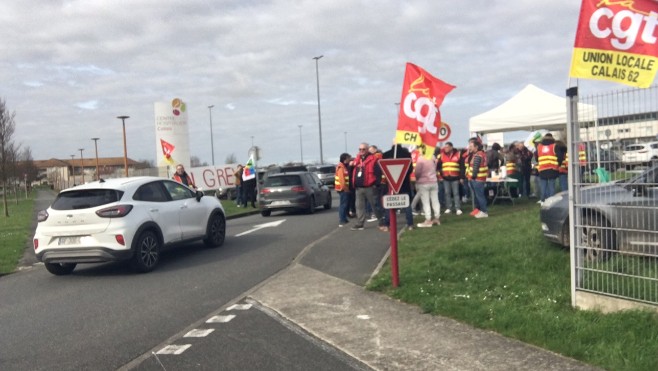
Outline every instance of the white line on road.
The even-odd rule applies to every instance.
[[[230,321],[236,317],[235,315],[226,315],[228,316],[216,315],[218,316],[214,316],[207,320],[206,323],[226,323]]]
[[[179,355],[181,354],[190,347],[191,347],[191,344],[186,344],[182,345],[169,345],[156,352],[156,354],[168,354]]]
[[[236,235],[234,237],[238,237],[249,234],[258,230],[265,228],[272,227],[276,227],[286,221],[286,219],[283,219],[279,220],[267,223],[256,225],[251,229]]]
[[[214,331],[214,329],[193,329],[183,336],[186,337],[205,337]]]
[[[226,309],[227,311],[236,310],[247,310],[251,308],[252,306],[252,304],[234,304]]]

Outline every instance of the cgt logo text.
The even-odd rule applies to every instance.
[[[651,11],[647,14],[639,11],[621,10],[616,13],[608,7],[602,7],[592,13],[589,22],[589,28],[592,35],[597,38],[602,39],[609,38],[612,34],[611,45],[618,50],[630,50],[636,43],[638,37],[646,44],[655,44],[656,40],[655,31],[658,24],[658,13]],[[604,0],[600,3],[605,3],[614,5],[616,3],[626,4],[630,1],[622,1],[618,2]]]
[[[438,112],[434,99],[422,96],[423,97],[418,98],[415,93],[411,92],[405,98],[403,104],[403,111],[406,116],[419,122],[421,125],[418,126],[418,133],[422,134],[428,132],[432,134],[436,134],[438,129],[435,124],[436,116]]]

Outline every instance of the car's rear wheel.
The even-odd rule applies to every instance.
[[[328,210],[331,209],[332,205],[332,197],[330,192],[327,196],[327,199],[324,205],[324,209]]]
[[[221,246],[224,242],[225,238],[226,224],[223,214],[217,212],[212,214],[208,221],[207,228],[206,237],[204,240],[205,245],[208,247],[217,247]]]
[[[77,264],[75,263],[44,263],[45,266],[47,270],[51,273],[55,275],[68,275],[72,273],[72,272],[75,268]]]
[[[138,238],[134,242],[134,254],[132,260],[132,266],[137,272],[144,273],[152,271],[159,262],[160,254],[160,241],[154,232],[148,230],[141,233]]]
[[[583,218],[582,237],[582,242],[584,246],[583,253],[585,259],[591,261],[605,261],[610,258],[613,252],[617,249],[615,232],[611,229],[608,221],[603,217],[599,215],[588,215]]]
[[[315,212],[316,205],[315,202],[315,198],[313,197],[312,196],[309,200],[309,205],[306,211],[307,211],[308,214],[314,214]]]
[[[261,215],[264,217],[269,217],[271,214],[271,210],[261,210]]]

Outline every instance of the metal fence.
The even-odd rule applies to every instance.
[[[572,271],[572,305],[582,308],[595,308],[606,311],[646,306],[658,310],[658,137],[658,86],[653,86],[647,89],[625,89],[602,94],[578,97],[577,87],[568,90],[569,122],[567,129],[567,141],[569,157],[569,224]]]

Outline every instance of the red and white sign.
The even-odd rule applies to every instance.
[[[399,192],[405,177],[411,164],[411,158],[400,158],[398,159],[380,159],[378,163],[382,169],[385,176],[387,180],[389,185],[395,194]]]
[[[449,125],[445,122],[441,122],[441,125],[439,129],[438,140],[440,142],[447,141],[449,138],[451,134],[451,129]]]

